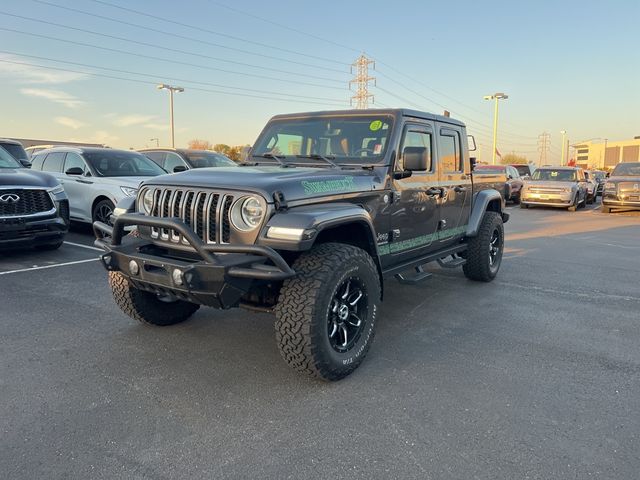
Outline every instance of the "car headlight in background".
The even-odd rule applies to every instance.
[[[249,231],[255,229],[261,224],[266,212],[266,207],[261,199],[255,196],[249,196],[241,198],[235,202],[231,209],[230,217],[231,221],[235,228],[241,231]]]
[[[121,191],[123,192],[125,196],[132,197],[136,196],[139,189],[125,186],[120,186]]]
[[[612,182],[606,182],[604,187],[605,191],[612,192],[616,192],[616,184]]]
[[[55,195],[55,194],[59,194],[64,192],[64,190],[63,186],[59,184],[59,185],[56,186],[49,189],[48,188],[48,192]]]

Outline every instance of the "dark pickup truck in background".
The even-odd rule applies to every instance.
[[[289,114],[273,117],[259,136],[245,165],[239,167],[192,170],[143,181],[137,197],[119,203],[113,227],[96,221],[97,244],[107,251],[102,256],[116,303],[134,319],[150,325],[169,325],[186,320],[202,305],[219,308],[242,307],[276,313],[276,337],[282,357],[294,369],[327,380],[337,380],[351,373],[363,360],[373,340],[385,278],[394,277],[405,284],[415,284],[431,276],[422,267],[433,260],[448,268],[461,267],[469,279],[489,282],[497,275],[502,259],[504,235],[503,224],[507,219],[502,194],[472,175],[465,124],[451,118],[405,109],[380,109]],[[125,235],[125,227],[136,226],[135,234]]]

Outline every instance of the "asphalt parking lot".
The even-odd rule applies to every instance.
[[[159,479],[180,478],[329,478],[480,479],[638,478],[640,457],[640,213],[604,215],[592,207],[574,213],[547,209],[510,209],[505,256],[499,278],[489,285],[467,281],[460,271],[430,267],[435,276],[420,286],[405,286],[389,280],[375,342],[364,364],[349,378],[331,385],[299,376],[281,360],[275,344],[272,316],[237,310],[223,312],[203,308],[186,324],[163,328],[147,328],[124,316],[114,305],[88,229],[75,227],[60,251],[0,254],[0,396],[0,470],[10,479],[59,478]]]

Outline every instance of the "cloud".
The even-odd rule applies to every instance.
[[[69,141],[81,143],[95,143],[108,145],[120,139],[118,136],[111,135],[109,132],[102,130],[98,130],[92,135],[87,137],[79,138],[71,138]]]
[[[154,115],[130,114],[128,115],[118,116],[113,119],[112,123],[117,126],[122,127],[132,126],[136,125],[145,124],[156,118]]]
[[[73,118],[62,116],[54,117],[54,121],[59,124],[70,128],[75,130],[87,125],[83,122]]]
[[[30,59],[24,58],[19,56],[4,54],[0,54],[0,75],[4,75],[17,78],[23,83],[42,84],[56,84],[67,83],[88,78],[86,74],[70,72],[51,70],[31,65],[28,65]]]
[[[85,104],[85,102],[72,95],[60,90],[56,90],[32,88],[23,88],[19,90],[23,95],[41,98],[57,103],[61,104],[69,108],[77,108]]]
[[[165,131],[169,129],[168,125],[166,124],[151,123],[147,123],[143,125],[143,127],[154,130],[161,131]]]

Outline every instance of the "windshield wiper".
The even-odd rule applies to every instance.
[[[266,153],[260,154],[253,154],[252,157],[258,157],[262,158],[273,159],[277,161],[281,166],[286,167],[291,167],[285,161],[286,157],[283,155],[278,155],[267,152]]]
[[[331,160],[335,160],[335,156],[326,156],[318,154],[311,154],[309,155],[296,155],[296,158],[306,158],[314,160],[322,160],[326,162],[332,166],[334,168],[342,168]]]

